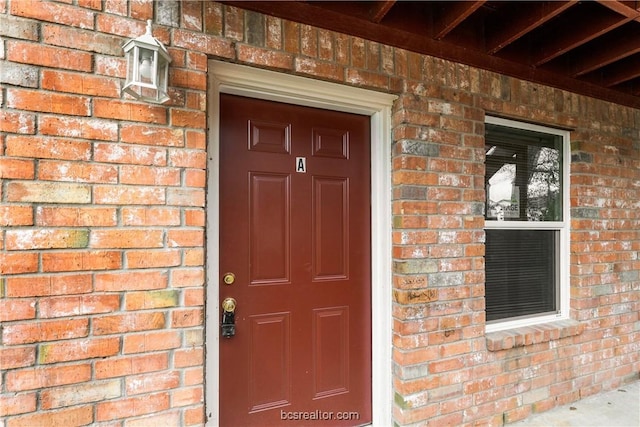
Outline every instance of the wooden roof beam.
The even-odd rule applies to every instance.
[[[434,24],[434,38],[437,40],[441,40],[474,12],[484,4],[487,0],[477,0],[475,1],[461,1],[448,3],[445,10],[439,17],[436,24]]]
[[[632,80],[636,78],[640,77],[640,55],[637,55],[630,60],[621,63],[612,70],[608,71],[606,78],[603,79],[602,84],[606,87],[612,87]]]
[[[380,23],[397,1],[394,0],[392,1],[378,1],[371,7],[370,11],[371,21],[375,23]]]
[[[614,0],[596,0],[597,2],[615,12],[632,20],[640,18],[640,8],[635,9],[631,7],[626,5],[625,2]]]
[[[557,1],[535,2],[522,5],[522,11],[519,16],[510,21],[508,25],[501,26],[500,29],[489,37],[487,43],[487,53],[494,54],[505,47],[543,24],[566,10],[570,7],[578,3],[578,0],[572,0],[568,1]]]
[[[609,40],[598,41],[596,46],[590,50],[591,55],[580,55],[578,59],[574,60],[572,76],[580,76],[608,65],[640,52],[640,26],[637,26],[625,33],[625,36],[617,38],[616,43]]]
[[[595,16],[586,16],[580,24],[579,29],[573,28],[561,36],[555,37],[555,39],[545,46],[544,50],[534,57],[532,63],[536,66],[540,66],[576,48],[621,26],[632,20],[631,18],[614,15],[609,17]]]

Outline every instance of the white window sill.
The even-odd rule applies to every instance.
[[[486,333],[487,350],[492,351],[497,351],[541,343],[577,335],[581,334],[584,329],[584,325],[577,321],[569,319],[565,319],[536,325],[519,327],[515,328]]]

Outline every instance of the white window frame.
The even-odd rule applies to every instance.
[[[557,313],[529,317],[510,320],[508,319],[487,323],[485,328],[487,333],[561,320],[569,319],[570,301],[570,274],[569,270],[570,264],[569,249],[570,215],[570,148],[570,131],[538,125],[507,119],[490,116],[485,116],[485,123],[508,127],[516,129],[527,130],[561,136],[562,140],[562,197],[563,205],[561,221],[502,221],[485,219],[485,229],[521,229],[544,230],[558,230],[560,239],[558,256],[559,270],[559,295],[560,299]]]

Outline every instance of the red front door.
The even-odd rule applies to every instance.
[[[220,302],[229,297],[236,300],[234,337],[220,338],[220,420],[222,426],[325,425],[360,425],[371,423],[370,190],[369,117],[228,95],[220,95],[220,274],[233,273],[231,285],[220,279]]]

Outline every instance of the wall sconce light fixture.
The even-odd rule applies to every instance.
[[[152,21],[148,20],[145,34],[129,41],[124,44],[123,48],[127,61],[127,72],[125,84],[122,90],[137,99],[160,104],[170,99],[167,93],[168,75],[168,70],[171,59],[167,50],[162,43],[152,36]]]

